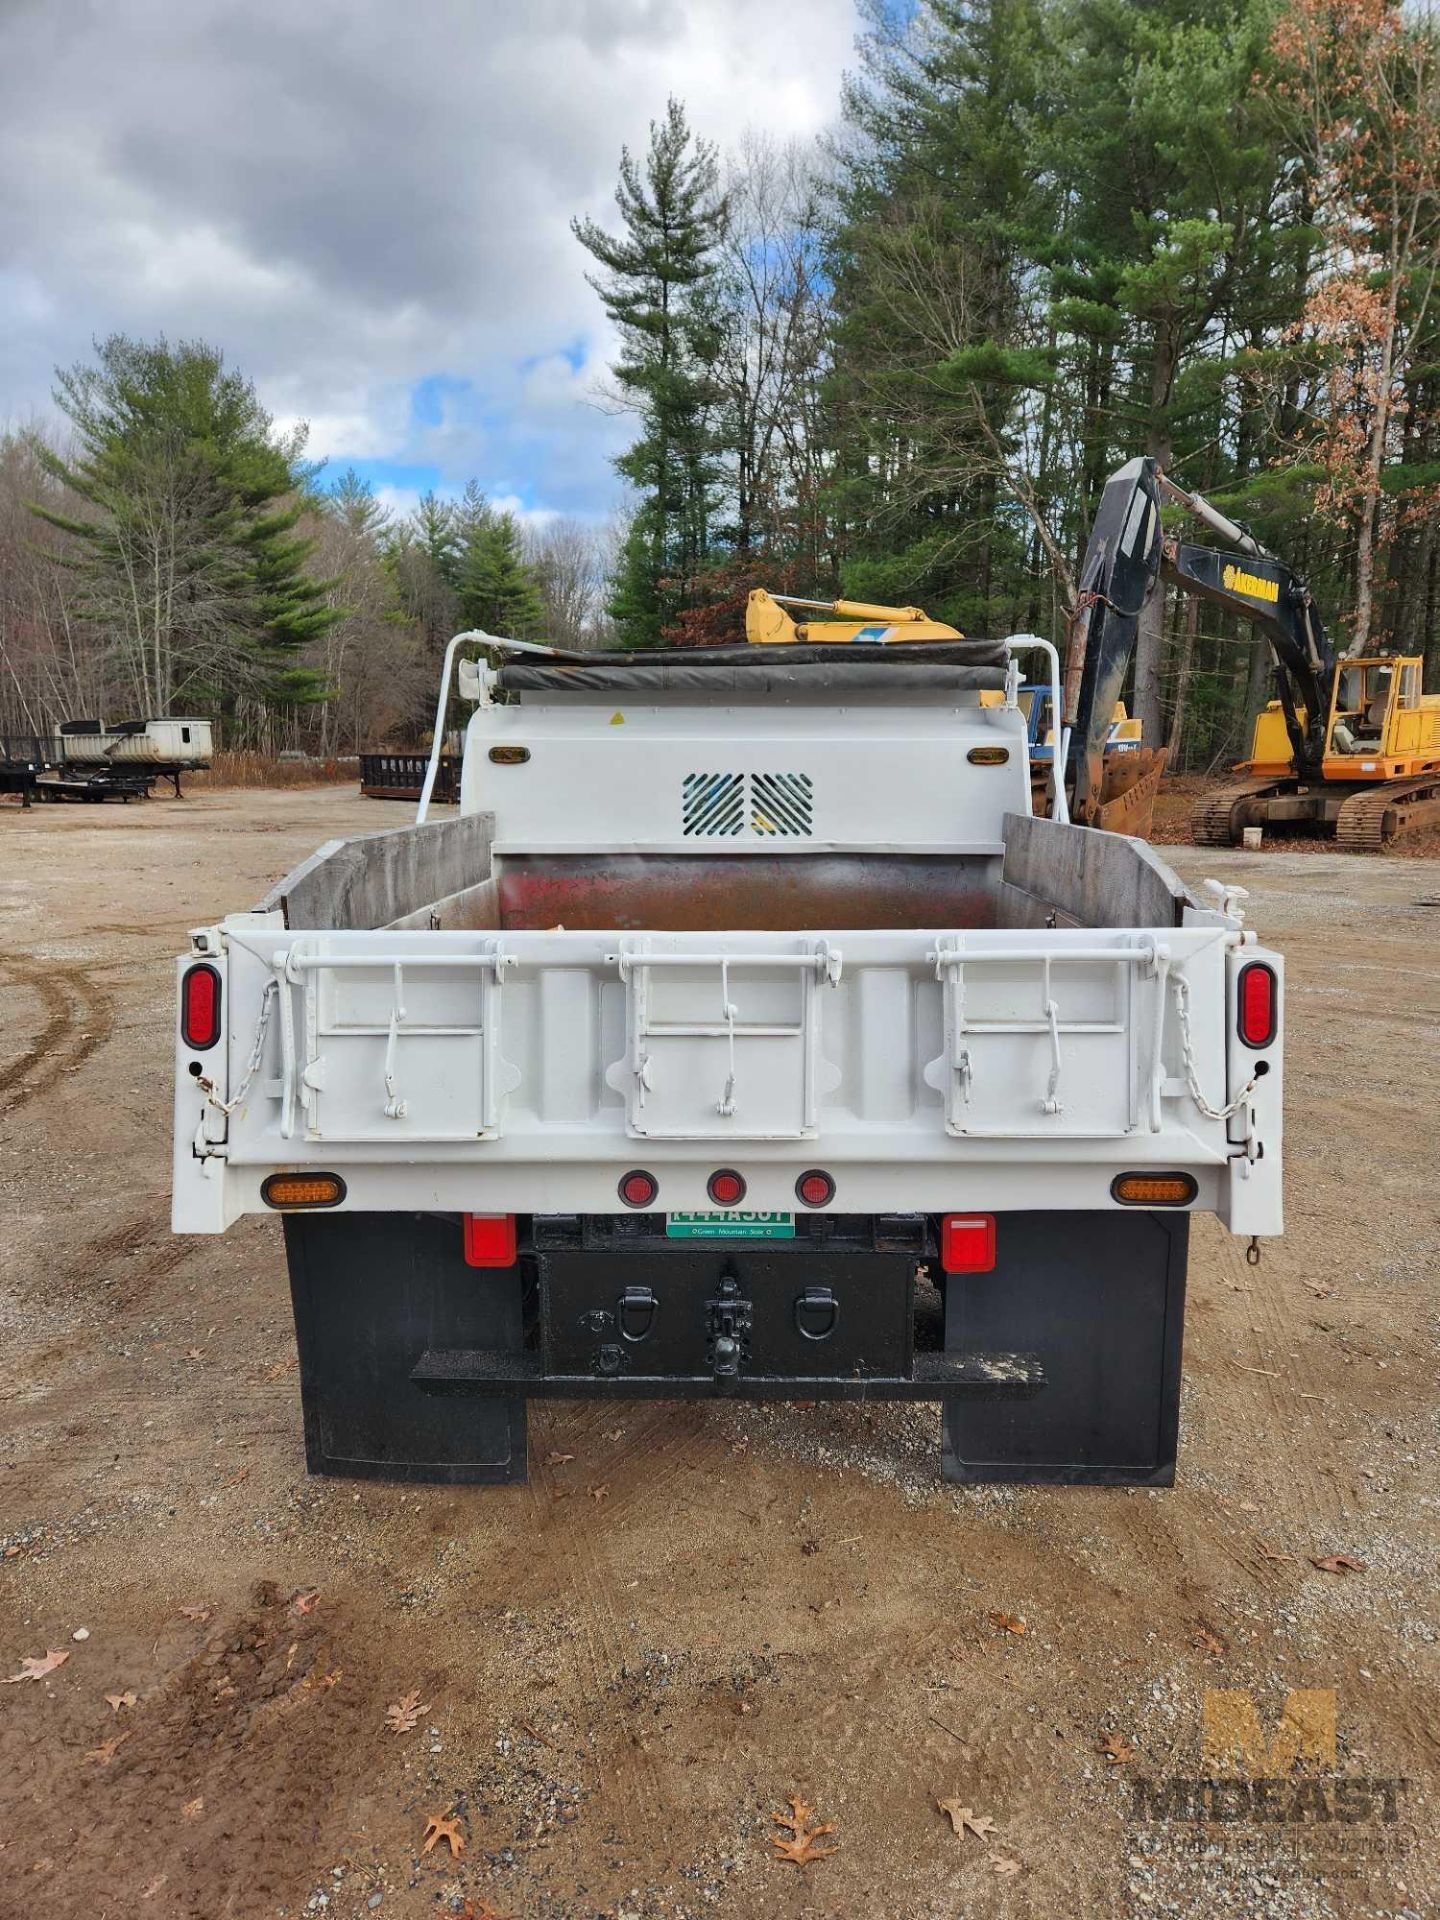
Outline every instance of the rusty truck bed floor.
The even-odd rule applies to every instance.
[[[1252,920],[1286,950],[1289,970],[1289,1236],[1255,1270],[1208,1218],[1195,1232],[1180,1470],[1175,1491],[956,1490],[939,1484],[936,1413],[925,1407],[552,1404],[532,1411],[532,1484],[502,1491],[404,1489],[305,1478],[279,1230],[251,1220],[220,1241],[167,1236],[171,956],[189,926],[251,902],[290,864],[332,834],[404,824],[406,811],[317,790],[220,792],[120,809],[0,809],[0,1681],[53,1652],[65,1662],[0,1690],[0,1916],[70,1920],[382,1915],[871,1917],[1124,1913],[1314,1916],[1435,1911],[1437,1485],[1435,1176],[1440,862],[1302,852],[1170,854],[1188,878],[1219,871],[1250,887]],[[1396,1820],[1194,1823],[1145,1817],[1155,1794],[1200,1774],[1205,1690],[1249,1690],[1267,1733],[1292,1687],[1335,1691],[1341,1772],[1394,1781]],[[834,1853],[801,1868],[772,1856],[773,1817],[795,1793],[832,1825]],[[430,1817],[453,1818],[463,1854],[422,1843]],[[939,1800],[973,1811],[955,1833]],[[1338,1553],[1365,1570],[1316,1568]]]

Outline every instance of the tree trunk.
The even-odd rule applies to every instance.
[[[1168,748],[1170,763],[1176,766],[1179,762],[1186,716],[1200,606],[1199,599],[1192,595],[1186,601]]]

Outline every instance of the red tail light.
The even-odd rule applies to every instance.
[[[512,1215],[476,1215],[466,1213],[464,1217],[464,1250],[466,1262],[473,1267],[488,1268],[507,1268],[515,1265],[517,1254],[516,1218]]]
[[[194,1051],[203,1051],[213,1046],[220,1036],[221,1005],[221,983],[218,971],[208,963],[200,963],[189,968],[183,977],[181,993],[181,1033],[186,1046]]]
[[[795,1189],[797,1196],[805,1206],[818,1208],[829,1204],[835,1194],[835,1181],[826,1171],[813,1169],[801,1175],[797,1181]]]
[[[941,1265],[946,1274],[993,1272],[996,1262],[995,1216],[986,1215],[949,1215],[942,1218],[941,1245]]]
[[[707,1190],[710,1198],[718,1206],[735,1206],[746,1196],[746,1183],[741,1175],[731,1169],[721,1169],[713,1173],[709,1181]]]
[[[653,1175],[643,1170],[633,1170],[621,1178],[618,1190],[621,1198],[627,1206],[638,1209],[649,1207],[658,1195],[658,1183]]]
[[[1252,962],[1241,968],[1238,979],[1238,1031],[1246,1046],[1259,1049],[1270,1045],[1275,1039],[1277,1027],[1277,983],[1273,970],[1264,962]]]

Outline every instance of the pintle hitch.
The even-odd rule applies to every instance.
[[[753,1317],[753,1303],[741,1293],[739,1282],[731,1271],[726,1271],[719,1284],[716,1295],[706,1303],[706,1326],[707,1356],[716,1380],[735,1378],[749,1357],[750,1335]]]

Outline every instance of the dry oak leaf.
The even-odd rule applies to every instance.
[[[1320,1557],[1312,1557],[1311,1564],[1318,1570],[1342,1575],[1348,1572],[1363,1572],[1368,1570],[1368,1563],[1350,1555],[1341,1553]]]
[[[1029,1631],[1025,1619],[993,1610],[988,1616],[993,1625],[999,1629],[1014,1635],[1023,1636]]]
[[[815,1860],[834,1854],[838,1849],[832,1846],[820,1847],[813,1844],[819,1839],[836,1831],[834,1823],[809,1824],[815,1809],[807,1804],[797,1795],[788,1796],[789,1813],[773,1813],[772,1821],[789,1832],[771,1836],[776,1859],[803,1867]]]
[[[413,1730],[421,1716],[430,1710],[429,1703],[420,1704],[420,1692],[416,1688],[386,1708],[385,1724],[392,1731],[398,1734]]]
[[[980,1839],[986,1839],[995,1828],[996,1823],[993,1817],[975,1814],[969,1806],[962,1805],[957,1799],[937,1800],[937,1809],[949,1817],[955,1835],[962,1836],[967,1829]]]
[[[203,1810],[205,1804],[203,1796],[197,1796],[183,1805],[182,1811],[183,1817],[187,1819],[196,1819]]]
[[[248,1478],[250,1471],[249,1467],[242,1467],[232,1474],[221,1483],[220,1490],[226,1490],[239,1484]]]
[[[7,1677],[4,1684],[12,1684],[26,1680],[39,1681],[69,1660],[69,1651],[51,1651],[40,1657],[22,1657],[20,1671]]]
[[[168,1883],[168,1875],[162,1873],[153,1877],[141,1891],[140,1898],[147,1900],[153,1897]]]
[[[1119,1732],[1112,1731],[1106,1735],[1097,1751],[1103,1753],[1111,1764],[1125,1764],[1136,1757],[1137,1749]]]
[[[572,1453],[563,1452],[553,1449],[547,1456],[547,1464],[553,1466],[563,1465],[571,1462],[577,1457]]]
[[[610,1490],[608,1483],[590,1486],[587,1490],[592,1499],[599,1502],[608,1498]]]
[[[203,1624],[211,1618],[212,1608],[196,1605],[188,1605],[178,1608],[179,1616],[191,1622]]]
[[[318,1604],[321,1596],[319,1588],[302,1592],[296,1594],[293,1600],[293,1608],[297,1615],[304,1616],[313,1611]]]
[[[995,1854],[989,1856],[992,1869],[997,1875],[1008,1877],[1021,1872],[1021,1861],[1012,1857]]]
[[[1206,1653],[1218,1656],[1227,1652],[1227,1643],[1223,1638],[1201,1623],[1196,1630],[1196,1643]]]
[[[448,1844],[452,1859],[464,1852],[466,1843],[460,1831],[458,1821],[452,1817],[428,1816],[422,1847],[422,1854],[428,1854],[442,1839]]]
[[[97,1762],[101,1765],[108,1765],[113,1759],[120,1746],[133,1735],[130,1730],[106,1740],[97,1749],[86,1751],[85,1758]]]
[[[104,1696],[113,1713],[119,1713],[122,1709],[133,1707],[137,1702],[137,1695],[132,1691],[128,1690],[120,1693],[108,1694]]]

